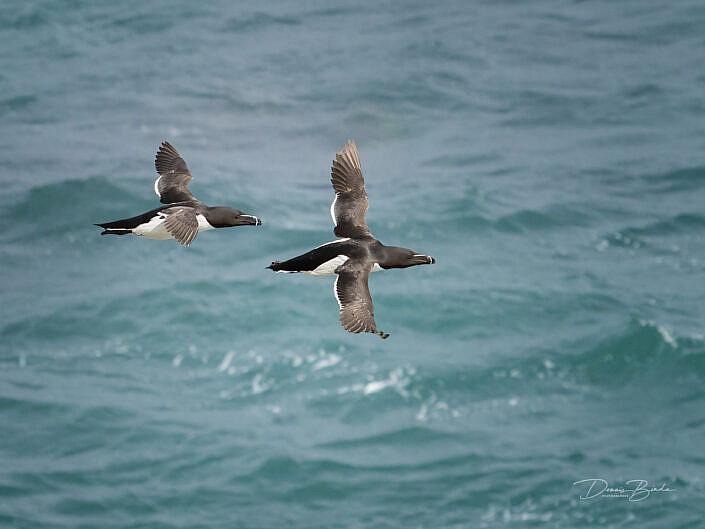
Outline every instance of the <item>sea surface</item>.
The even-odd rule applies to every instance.
[[[5,0],[0,7],[0,528],[40,528],[607,528],[674,529],[705,528],[705,3],[699,1],[269,2],[109,2]],[[370,280],[377,324],[391,338],[346,333],[339,323],[332,278],[274,274],[264,267],[332,240],[330,162],[348,137],[358,144],[370,202],[367,222],[378,240],[434,256],[437,264],[375,273]],[[155,150],[163,139],[174,143],[195,176],[190,188],[204,203],[234,207],[261,217],[264,225],[201,232],[191,247],[133,237],[100,236],[94,223],[130,217],[159,205],[153,191]],[[635,497],[589,496],[586,478],[626,490],[628,480],[644,480],[661,491]]]

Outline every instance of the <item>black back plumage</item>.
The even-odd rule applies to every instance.
[[[169,208],[173,207],[173,205],[164,205],[142,214],[133,217],[110,222],[98,224],[94,224],[105,229],[115,230],[117,229],[126,230],[130,230],[140,225],[148,222],[156,215],[160,212]]]

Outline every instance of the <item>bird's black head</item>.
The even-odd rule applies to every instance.
[[[397,247],[385,247],[386,258],[383,263],[379,263],[381,267],[386,269],[393,268],[405,268],[417,265],[436,263],[433,257],[422,254],[409,249]]]
[[[240,226],[245,225],[262,225],[261,221],[257,217],[245,214],[238,210],[227,207],[210,207],[207,212],[206,217],[209,223],[216,228]]]

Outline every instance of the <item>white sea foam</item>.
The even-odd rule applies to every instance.
[[[669,330],[664,326],[656,323],[652,320],[646,320],[640,319],[639,324],[643,327],[651,327],[655,328],[665,342],[673,348],[677,348],[677,340],[673,336]]]
[[[226,371],[230,366],[232,360],[234,356],[234,352],[233,351],[229,351],[225,356],[218,367],[218,371],[221,372]]]
[[[677,347],[677,343],[675,339],[669,331],[664,326],[658,325],[656,327],[658,331],[666,343],[668,343],[671,347],[675,348]]]
[[[331,354],[317,361],[313,366],[313,371],[318,370],[334,366],[340,362],[342,358],[335,354],[331,353]]]
[[[422,403],[416,415],[416,419],[422,422],[428,420],[429,409],[435,402],[437,397],[434,393],[427,399]]]
[[[271,388],[271,384],[263,383],[263,378],[264,378],[262,374],[258,373],[254,377],[251,384],[252,389],[252,393],[256,395],[264,392]]]
[[[404,397],[408,396],[408,392],[404,389],[410,381],[408,377],[404,377],[404,370],[401,368],[397,368],[389,373],[389,377],[384,380],[372,380],[366,384],[363,391],[364,395],[367,395],[379,392],[388,387],[393,387]]]
[[[392,384],[392,380],[385,380],[383,381],[373,381],[367,384],[364,388],[364,394],[367,395],[378,392]]]

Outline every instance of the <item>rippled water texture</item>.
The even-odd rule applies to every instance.
[[[698,528],[703,526],[705,404],[705,5],[701,2],[548,2],[262,3],[258,4],[145,2],[9,2],[0,8],[0,526],[14,528],[441,528],[507,527]],[[357,141],[370,197],[369,227],[380,240],[435,256],[437,264],[374,274],[370,281],[377,323],[391,338],[347,334],[339,324],[331,278],[271,274],[264,266],[331,240],[329,165],[335,151],[348,137]],[[162,139],[174,143],[196,175],[190,189],[208,204],[233,206],[263,218],[264,225],[201,233],[191,247],[133,237],[101,237],[93,223],[128,217],[155,207],[153,156]],[[622,498],[579,499],[585,490],[573,482],[598,477],[617,487],[634,478],[674,489],[634,503]]]

